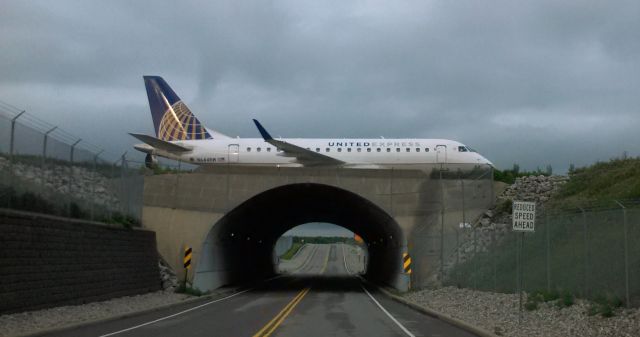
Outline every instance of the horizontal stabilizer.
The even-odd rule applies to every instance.
[[[130,133],[130,135],[151,146],[156,149],[163,150],[172,153],[179,153],[188,152],[192,150],[192,149],[173,143],[156,138],[152,136],[141,134]]]

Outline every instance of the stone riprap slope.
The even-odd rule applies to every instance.
[[[454,267],[457,259],[461,264],[470,259],[477,253],[487,252],[495,242],[499,242],[511,232],[512,222],[512,217],[510,213],[501,212],[498,210],[488,210],[474,223],[470,224],[469,228],[460,228],[459,233],[460,245],[457,252],[455,250],[451,255],[447,257],[445,265],[445,272],[449,272]],[[544,208],[545,203],[569,180],[569,176],[548,176],[541,175],[535,176],[518,177],[514,183],[506,188],[502,194],[498,196],[497,205],[506,200],[531,201],[535,201],[541,209]]]
[[[90,201],[108,208],[114,209],[118,209],[120,203],[116,194],[113,180],[106,177],[83,166],[67,166],[49,162],[44,167],[17,162],[13,164],[13,172],[15,179],[14,184],[18,185],[17,187],[31,191],[35,193],[45,193],[54,195],[73,195],[74,200],[85,201]],[[0,172],[4,172],[8,173],[10,168],[9,162],[5,157],[0,157]]]
[[[538,203],[544,203],[548,201],[554,193],[558,191],[570,178],[567,176],[548,176],[540,175],[538,176],[532,176],[518,177],[513,184],[506,189],[500,197],[506,199],[522,201],[534,201]]]

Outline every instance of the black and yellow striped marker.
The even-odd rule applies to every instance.
[[[412,273],[411,266],[411,258],[409,254],[407,253],[403,253],[403,267],[404,271],[406,274],[410,274]]]
[[[185,269],[187,269],[187,270],[191,268],[192,250],[192,248],[190,247],[186,247],[184,252],[184,256],[183,263]]]

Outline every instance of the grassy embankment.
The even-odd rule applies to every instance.
[[[625,281],[624,212],[613,200],[620,200],[626,205],[628,254],[629,259],[631,300],[633,304],[640,304],[640,246],[632,243],[640,241],[640,203],[628,201],[640,198],[640,158],[626,158],[597,163],[588,167],[577,169],[570,173],[571,179],[546,205],[550,215],[537,218],[536,233],[524,235],[522,255],[524,289],[528,291],[547,290],[547,270],[551,281],[551,291],[561,292],[594,299],[611,298],[624,298]],[[448,283],[465,287],[504,292],[514,292],[516,288],[516,278],[517,234],[510,232],[504,239],[498,240],[496,246],[488,252],[478,254],[455,268],[449,276]],[[547,269],[547,241],[550,264]],[[502,207],[506,212],[510,212],[510,207]],[[586,208],[584,214],[578,207]]]
[[[294,242],[290,248],[290,249],[285,252],[280,258],[286,260],[290,260],[298,251],[303,245],[303,243],[298,242]]]

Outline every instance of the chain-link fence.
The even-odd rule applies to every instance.
[[[511,223],[472,226],[462,229],[470,239],[456,249],[457,259],[447,273],[446,284],[483,290],[510,293],[518,292],[519,282],[523,291],[567,292],[575,296],[594,299],[603,298],[615,298],[630,306],[640,306],[640,244],[640,200],[612,200],[573,209],[537,211],[535,233],[520,233],[511,230]]]
[[[142,163],[127,159],[125,154],[120,156],[108,155],[113,159],[109,160],[105,152],[65,131],[11,105],[0,101],[0,207],[78,218],[135,225],[139,224],[142,202],[143,176],[144,170],[140,168]]]

